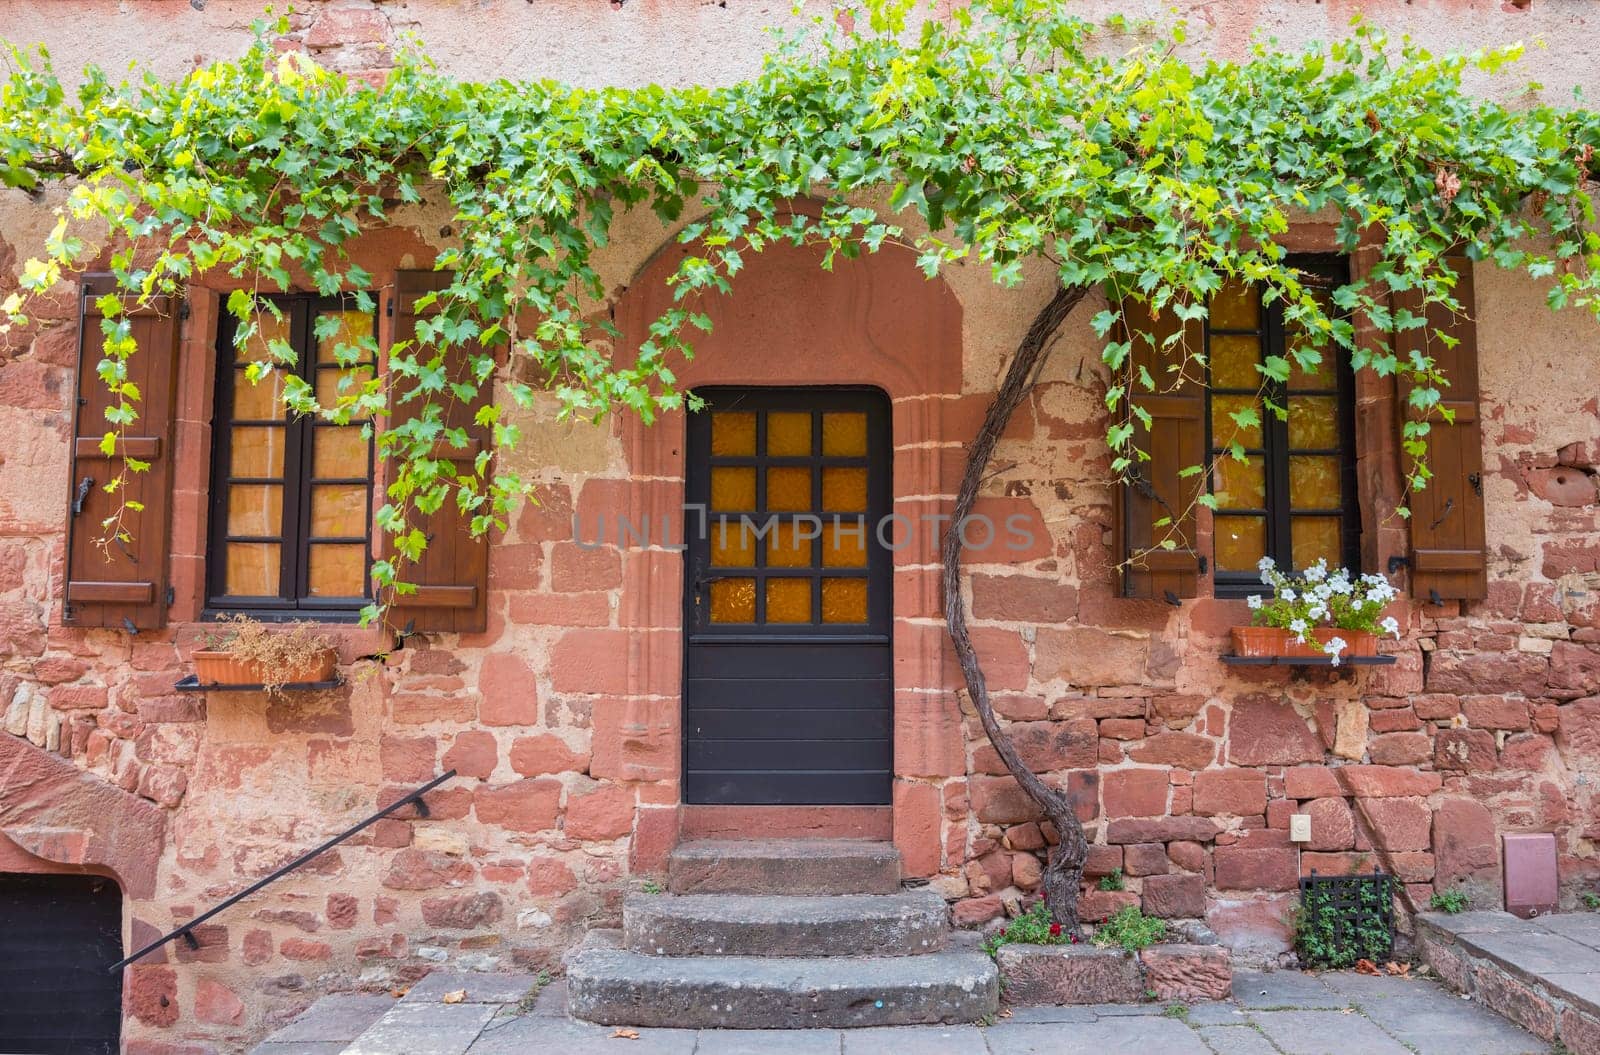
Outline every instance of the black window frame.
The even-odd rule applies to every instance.
[[[310,525],[314,442],[308,442],[317,428],[344,427],[311,415],[287,414],[281,423],[285,431],[282,509],[283,534],[276,536],[233,536],[228,533],[228,501],[231,485],[238,483],[281,483],[267,478],[232,477],[231,470],[232,443],[227,441],[235,427],[274,424],[254,419],[234,420],[232,378],[236,363],[235,338],[239,323],[230,313],[223,314],[218,334],[211,442],[211,495],[206,556],[206,619],[242,613],[262,621],[314,620],[328,622],[355,622],[372,599],[371,576],[364,576],[361,596],[322,597],[309,594],[309,556],[312,543],[364,543],[365,564],[369,572],[374,558],[373,533],[376,456],[375,435],[368,435],[366,479],[346,478],[315,479],[318,484],[366,486],[366,533],[364,538],[311,536]],[[317,370],[341,368],[336,364],[318,364],[313,320],[328,308],[346,312],[359,310],[354,292],[329,295],[294,293],[269,296],[289,321],[289,340],[301,357],[293,373],[315,385]],[[229,542],[267,541],[280,545],[279,594],[273,597],[226,594],[227,546]],[[374,419],[353,419],[349,424],[377,427]],[[375,307],[372,312],[374,335],[378,324]]]
[[[1292,568],[1292,521],[1295,516],[1339,516],[1341,563],[1354,572],[1360,572],[1361,528],[1355,437],[1355,375],[1348,353],[1330,344],[1325,354],[1337,355],[1334,389],[1298,390],[1294,396],[1336,396],[1340,447],[1336,449],[1289,448],[1288,420],[1262,407],[1263,447],[1246,449],[1246,454],[1263,456],[1266,493],[1265,508],[1213,510],[1213,590],[1216,597],[1237,598],[1263,592],[1260,572],[1215,569],[1216,522],[1233,515],[1266,517],[1266,552],[1284,572],[1302,570]],[[1215,462],[1232,455],[1216,449],[1212,425],[1213,395],[1257,395],[1256,390],[1214,388],[1211,383],[1210,346],[1212,333],[1258,335],[1262,338],[1263,356],[1287,354],[1282,301],[1260,304],[1260,330],[1213,329],[1208,316],[1205,328],[1205,349],[1207,358],[1205,432],[1208,491],[1216,492]],[[1335,456],[1340,459],[1341,505],[1338,509],[1291,510],[1289,494],[1290,453]],[[1335,254],[1293,254],[1285,261],[1309,278],[1339,286],[1348,282],[1349,259]],[[1265,388],[1266,399],[1287,409],[1287,386],[1270,380]]]

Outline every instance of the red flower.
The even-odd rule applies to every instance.
[[[1007,933],[1007,928],[1002,927],[999,932],[999,936],[1004,937]]]
[[[1076,934],[1070,935],[1070,944],[1078,944],[1078,938]]]
[[[1062,926],[1058,923],[1052,922],[1050,925],[1049,932],[1052,937],[1059,937],[1062,932]]]

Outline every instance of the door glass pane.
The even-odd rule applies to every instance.
[[[1339,509],[1342,503],[1339,458],[1332,456],[1292,455],[1289,460],[1290,492],[1290,506],[1295,509]]]
[[[822,622],[832,624],[867,622],[867,580],[863,578],[826,578],[822,584]]]
[[[713,467],[711,471],[710,506],[712,510],[727,511],[751,511],[755,509],[756,469],[749,467]]]
[[[1264,378],[1255,367],[1260,363],[1261,341],[1257,336],[1213,335],[1210,340],[1211,386],[1220,389],[1258,389]]]
[[[1296,449],[1314,448],[1319,449],[1335,449],[1339,447],[1338,402],[1335,396],[1294,396],[1289,399],[1288,414],[1288,431],[1289,447]]]
[[[840,412],[823,414],[823,454],[827,456],[846,457],[864,457],[867,453],[867,420],[865,412]]]
[[[247,377],[244,369],[234,369],[234,378],[232,419],[237,420],[281,420],[287,412],[282,403],[283,377],[281,371],[275,370],[267,376],[253,382]]]
[[[1218,569],[1224,571],[1255,571],[1266,550],[1266,522],[1264,517],[1236,516],[1230,515],[1214,517],[1214,556]]]
[[[803,457],[812,455],[812,415],[808,412],[771,412],[767,417],[766,453],[770,456],[787,457]]]
[[[279,536],[282,529],[282,486],[277,484],[231,485],[228,495],[227,533],[232,536]]]
[[[709,539],[711,556],[710,563],[718,567],[754,567],[755,553],[753,534],[749,526],[736,521],[723,520],[711,525]]]
[[[371,362],[373,357],[373,347],[370,342],[373,336],[374,318],[371,314],[355,311],[324,311],[319,314],[319,319],[334,318],[339,322],[339,328],[329,336],[319,339],[317,361],[321,363],[352,362]],[[345,346],[344,358],[340,358],[337,353],[341,345]]]
[[[275,543],[228,543],[226,549],[226,593],[231,596],[262,596],[275,597],[279,595],[280,546]]]
[[[823,469],[823,492],[822,509],[829,511],[854,512],[867,510],[867,469],[861,468],[830,467]]]
[[[863,518],[845,519],[825,524],[821,538],[822,550],[822,562],[825,567],[864,567],[867,563],[866,536],[868,528]]]
[[[1225,454],[1215,460],[1216,495],[1218,507],[1224,509],[1263,509],[1266,503],[1264,458],[1260,456],[1248,456],[1243,462]]]
[[[363,436],[361,426],[342,426],[320,425],[313,430],[313,476],[319,479],[342,478],[356,478],[365,479],[369,477],[368,458],[369,441]]]
[[[811,490],[812,486],[811,470],[803,467],[775,467],[767,470],[767,497],[766,509],[770,511],[806,511],[812,508]]]
[[[1263,410],[1259,400],[1252,396],[1238,395],[1216,395],[1211,397],[1212,446],[1220,450],[1226,450],[1235,443],[1247,448],[1261,448],[1263,444],[1261,423],[1264,419]],[[1240,426],[1231,415],[1255,409],[1257,424],[1250,426]]]
[[[773,567],[810,567],[812,562],[812,540],[809,536],[815,532],[815,524],[799,525],[793,522],[776,524],[773,532],[768,536],[767,555],[767,565]]]
[[[712,623],[753,623],[755,618],[755,580],[750,578],[727,578],[714,581],[710,584],[710,618]]]
[[[712,413],[711,450],[712,456],[753,456],[755,452],[755,414],[751,412],[725,412]]]
[[[316,373],[315,385],[318,404],[325,408],[332,408],[341,397],[351,399],[361,394],[363,384],[372,379],[374,374],[372,366],[358,366],[347,368],[321,368]]]
[[[1215,329],[1256,329],[1259,325],[1259,298],[1254,286],[1236,279],[1228,279],[1213,297],[1210,306],[1210,326]]]
[[[1340,518],[1334,517],[1310,517],[1298,516],[1291,519],[1291,532],[1294,568],[1298,570],[1308,568],[1319,559],[1326,560],[1330,567],[1338,567],[1342,565]]]
[[[363,596],[366,574],[366,562],[365,546],[361,544],[313,544],[309,547],[308,586],[310,596],[335,597]]]
[[[283,472],[286,429],[274,426],[247,427],[234,427],[231,431],[231,459],[230,472],[233,477],[282,478]]]
[[[287,314],[281,319],[277,319],[264,312],[256,319],[256,330],[250,337],[241,342],[236,342],[235,353],[237,362],[279,362],[271,354],[269,348],[270,342],[274,340],[288,341],[290,337],[290,320]]]
[[[811,578],[774,578],[766,581],[766,623],[807,623],[811,622]]]
[[[367,492],[364,485],[316,485],[312,486],[310,532],[313,537],[362,537],[366,536]]]

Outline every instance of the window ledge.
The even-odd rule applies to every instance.
[[[1231,655],[1223,655],[1219,658],[1226,664],[1234,666],[1288,666],[1332,668],[1336,666],[1331,656],[1311,657],[1283,656],[1254,657]],[[1351,656],[1340,659],[1337,667],[1354,666],[1374,666],[1393,665],[1398,659],[1393,655],[1379,655],[1377,656]]]
[[[201,683],[196,675],[190,674],[174,684],[175,690],[181,692],[265,692],[264,686],[260,684],[241,684]],[[340,677],[323,681],[305,682],[289,682],[279,687],[277,691],[318,691],[336,688],[346,684]]]

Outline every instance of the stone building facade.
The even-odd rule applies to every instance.
[[[684,793],[685,556],[661,530],[677,523],[693,476],[687,420],[558,425],[546,408],[519,416],[526,439],[508,458],[539,484],[539,498],[488,544],[483,630],[392,635],[338,625],[342,687],[277,695],[178,691],[205,630],[221,283],[198,282],[176,333],[168,606],[158,629],[81,628],[63,617],[80,304],[70,291],[45,306],[42,326],[0,369],[0,873],[106,874],[124,895],[124,948],[130,951],[441,772],[458,775],[428,798],[428,816],[402,811],[231,911],[126,972],[125,1049],[149,1055],[234,1051],[331,988],[400,986],[435,966],[552,968],[586,928],[614,921],[621,893],[658,874],[679,838],[764,831],[892,838],[910,875],[945,894],[959,923],[982,926],[1034,893],[1051,836],[989,747],[964,696],[941,621],[935,531],[1007,355],[1051,290],[1048,274],[1003,292],[977,267],[956,267],[930,283],[896,250],[824,273],[803,250],[775,249],[752,258],[734,297],[708,306],[717,326],[681,374],[687,386],[868,386],[888,401],[888,502],[914,529],[889,560],[892,779],[883,806],[711,806]],[[1027,526],[1028,544],[970,552],[970,613],[998,708],[1030,764],[1075,792],[1091,838],[1090,877],[1122,870],[1126,889],[1085,894],[1089,919],[1124,903],[1206,924],[1242,955],[1269,958],[1285,948],[1298,877],[1389,864],[1417,899],[1459,884],[1485,905],[1498,899],[1501,834],[1554,833],[1565,905],[1600,881],[1600,489],[1600,329],[1579,313],[1549,313],[1537,283],[1479,268],[1475,301],[1487,585],[1482,598],[1401,601],[1393,666],[1329,672],[1228,667],[1228,627],[1248,621],[1243,599],[1217,598],[1206,575],[1181,603],[1121,595],[1100,359],[1084,305],[1067,323],[1044,377],[1002,441],[978,511]],[[415,31],[448,71],[463,76],[560,76],[578,83],[725,80],[750,72],[787,5],[329,0],[305,5],[280,44],[379,84],[399,35]],[[1428,5],[1264,3],[1197,9],[1197,51],[1236,55],[1252,28],[1293,40],[1335,35],[1355,8],[1441,48],[1544,37],[1526,72],[1557,99],[1600,63],[1569,4],[1455,2]],[[138,57],[168,77],[246,46],[251,3],[0,2],[0,36],[48,42],[60,70]],[[1362,381],[1351,396],[1361,569],[1381,572],[1412,551],[1405,526],[1388,516],[1400,494],[1393,391]],[[652,218],[628,217],[601,261],[613,319],[634,341],[662,305],[677,246]],[[355,256],[388,294],[449,244],[450,212],[430,205],[362,239]],[[48,228],[53,200],[0,191],[0,282],[11,283]],[[1308,219],[1290,237],[1306,253],[1331,247],[1328,227]],[[1290,814],[1312,815],[1312,842],[1289,842]],[[616,545],[616,524],[657,525]],[[1209,553],[1213,526],[1201,516],[1199,549]],[[379,312],[380,343],[399,324]],[[607,523],[613,544],[588,544]]]

